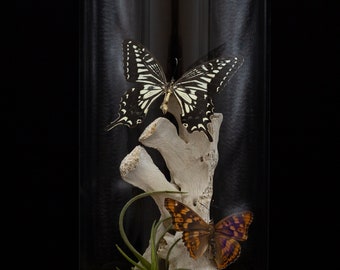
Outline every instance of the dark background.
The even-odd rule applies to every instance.
[[[338,124],[338,68],[336,64],[339,31],[336,27],[335,10],[328,2],[298,1],[286,1],[280,4],[271,4],[271,56],[270,173],[270,269],[302,268],[323,269],[335,265],[336,254],[337,232],[339,225],[335,208],[338,203],[338,193],[334,186],[338,178],[334,172],[339,163],[338,152],[339,141]],[[14,59],[16,79],[15,84],[19,82],[16,107],[20,109],[16,130],[16,140],[20,164],[19,177],[19,187],[25,194],[20,213],[21,220],[30,221],[25,225],[20,249],[25,242],[25,252],[32,250],[24,265],[42,265],[45,269],[76,269],[78,262],[78,184],[74,180],[78,175],[78,130],[79,20],[79,3],[70,1],[40,2],[21,1],[16,3],[17,13],[16,27],[18,38]]]

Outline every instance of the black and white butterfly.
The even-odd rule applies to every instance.
[[[208,130],[207,124],[211,122],[210,117],[213,113],[214,107],[211,96],[211,94],[219,92],[225,85],[242,64],[243,60],[236,57],[226,58],[217,58],[199,65],[191,69],[176,81],[173,78],[169,83],[161,66],[155,57],[142,45],[135,41],[129,40],[123,41],[124,65],[124,73],[127,81],[137,83],[137,86],[130,89],[123,95],[120,102],[119,117],[112,122],[107,126],[106,130],[110,130],[116,126],[122,124],[130,127],[134,127],[142,122],[148,112],[150,106],[159,96],[164,95],[164,99],[160,108],[164,115],[168,110],[168,102],[171,95],[174,95],[180,106],[181,110],[181,122],[190,134],[195,131],[203,131],[211,142],[213,140],[211,135]]]

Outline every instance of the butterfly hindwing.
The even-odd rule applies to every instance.
[[[109,130],[120,124],[125,125],[129,127],[134,127],[139,124],[143,121],[148,111],[149,107],[155,99],[163,93],[162,89],[160,87],[151,85],[139,85],[135,87],[128,90],[122,97],[120,102],[119,117],[109,124],[106,128],[106,130]]]
[[[196,229],[190,229],[192,230],[184,231],[183,233],[183,237],[182,237],[184,244],[189,252],[191,257],[195,259],[201,257],[209,247],[210,232],[206,230],[199,229],[195,230]]]
[[[170,198],[166,198],[164,204],[166,208],[169,212],[172,218],[173,224],[173,229],[177,231],[183,231],[182,239],[190,254],[191,258],[197,258],[201,256],[205,252],[208,247],[210,238],[212,231],[212,226],[206,223],[198,214],[188,207],[180,202]]]
[[[218,269],[223,269],[227,267],[229,265],[237,260],[240,255],[241,251],[241,247],[239,243],[235,239],[227,237],[223,234],[215,233],[213,244],[214,255],[214,259],[216,263]]]
[[[182,106],[181,121],[183,125],[189,133],[196,131],[203,131],[206,135],[210,141],[214,141],[208,129],[208,125],[211,121],[210,117],[214,114],[214,108],[212,100],[210,96],[203,92],[198,92],[198,90],[195,94],[195,98],[200,101],[198,102],[194,101],[192,105],[184,99],[181,100]],[[181,96],[182,90],[178,90],[181,88],[177,88],[178,91],[175,92],[175,96]]]

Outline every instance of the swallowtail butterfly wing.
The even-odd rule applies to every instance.
[[[226,58],[222,57],[214,59],[199,65],[191,69],[176,81],[172,80],[168,82],[161,66],[157,59],[142,45],[135,41],[129,40],[123,41],[124,67],[124,74],[127,81],[137,83],[137,86],[130,89],[122,96],[120,103],[119,116],[105,128],[108,131],[118,125],[122,124],[130,127],[134,127],[142,122],[147,114],[150,106],[159,96],[164,95],[161,109],[164,114],[168,111],[168,103],[170,95],[174,95],[180,105],[181,111],[181,120],[184,127],[191,133],[195,131],[203,131],[211,142],[213,140],[211,135],[208,130],[207,124],[211,122],[210,117],[213,113],[214,107],[211,96],[211,94],[220,92],[226,84],[241,65],[243,60],[236,57]]]

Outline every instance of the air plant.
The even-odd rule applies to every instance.
[[[151,227],[150,239],[151,255],[150,257],[151,261],[149,261],[142,256],[133,246],[128,239],[124,229],[123,223],[125,214],[130,205],[136,201],[142,198],[152,195],[163,193],[184,193],[177,191],[156,191],[154,192],[148,192],[142,193],[134,197],[127,202],[122,209],[120,213],[119,220],[119,230],[122,238],[124,242],[127,247],[137,259],[137,261],[131,258],[117,245],[116,246],[119,252],[123,255],[125,259],[138,269],[143,270],[161,270],[159,263],[161,259],[157,253],[160,241],[167,232],[172,228],[172,224],[168,226],[163,234],[156,240],[156,233],[160,225],[165,221],[171,219],[171,217],[166,218],[158,221],[158,222],[154,221]],[[168,260],[171,250],[180,239],[178,239],[169,249],[166,260],[165,265],[165,269],[168,269]],[[189,270],[187,269],[176,269],[179,270]],[[117,270],[120,268],[116,267]]]

